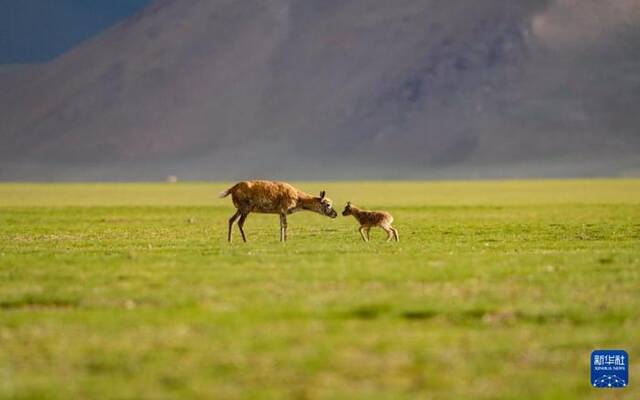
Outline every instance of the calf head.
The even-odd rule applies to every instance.
[[[347,202],[345,208],[342,213],[343,216],[347,216],[352,215],[352,213],[351,202]]]

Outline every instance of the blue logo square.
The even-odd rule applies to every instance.
[[[600,388],[622,388],[628,386],[629,379],[628,375],[629,367],[629,361],[627,352],[623,350],[594,350],[591,354],[591,383],[593,387]]]

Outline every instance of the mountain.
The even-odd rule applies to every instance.
[[[633,0],[532,0],[528,1],[360,0],[156,0],[144,10],[47,64],[0,71],[0,179],[155,179],[171,173],[187,179],[233,179],[252,176],[317,179],[602,175],[634,173],[639,170],[640,118],[634,107],[640,100],[640,38],[636,28],[640,11]]]

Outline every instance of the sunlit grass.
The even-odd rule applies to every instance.
[[[325,189],[338,205],[348,201],[393,212],[402,242],[385,244],[383,231],[372,231],[373,242],[362,243],[354,220],[341,217],[335,220],[302,213],[289,217],[289,243],[278,244],[278,217],[251,214],[245,227],[250,243],[225,242],[227,218],[234,212],[229,200],[216,197],[229,184],[0,185],[0,397],[9,398],[385,398],[520,398],[597,399],[612,395],[589,387],[589,353],[596,348],[621,348],[628,351],[632,362],[630,387],[614,392],[614,398],[638,398],[640,393],[633,380],[639,369],[640,339],[640,181],[635,180],[394,183],[299,183],[310,193]]]

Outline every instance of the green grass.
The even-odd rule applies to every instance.
[[[229,199],[216,199],[225,184],[0,184],[0,398],[67,399],[261,398],[276,399],[449,399],[542,398],[565,399],[640,398],[640,180],[542,181],[407,183],[298,183],[299,187],[314,193],[324,189],[339,207],[348,200],[365,207],[386,209],[394,215],[402,242],[385,244],[383,231],[372,231],[373,241],[362,243],[353,218],[328,219],[306,212],[289,217],[289,243],[279,244],[278,216],[250,215],[245,226],[250,243],[225,242],[227,218],[234,212]],[[589,386],[589,354],[595,348],[627,349],[631,359],[630,388],[600,391]]]

